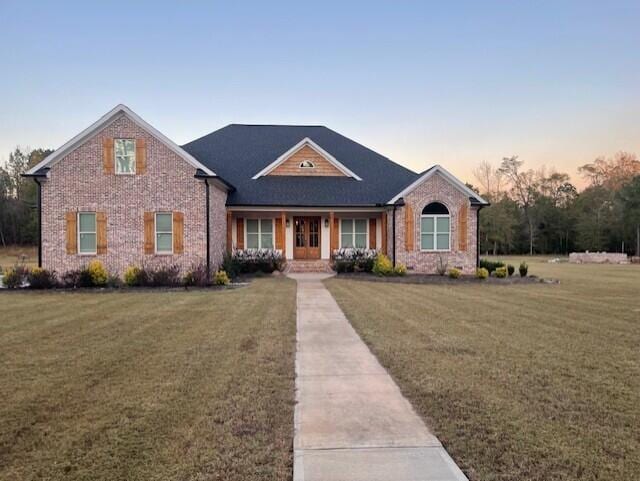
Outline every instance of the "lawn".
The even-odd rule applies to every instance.
[[[6,247],[0,247],[0,268],[5,269],[14,265],[20,262],[24,259],[25,264],[29,266],[37,266],[38,258],[37,247],[31,246],[8,246]]]
[[[0,479],[137,480],[287,480],[291,478],[294,387],[295,325],[295,283],[289,279],[257,279],[246,287],[223,291],[201,290],[174,290],[102,292],[0,292],[1,321],[0,328]]]
[[[334,278],[325,282],[354,326],[471,480],[627,480],[640,478],[640,266],[550,264],[536,259],[530,261],[530,273],[560,279],[560,285],[539,284],[501,285],[460,284],[456,286],[379,283]]]

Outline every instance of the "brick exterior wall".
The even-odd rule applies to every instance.
[[[441,256],[449,268],[454,267],[460,268],[465,274],[473,274],[476,268],[477,228],[476,220],[477,214],[477,207],[471,207],[468,197],[437,172],[404,198],[405,203],[411,206],[414,218],[414,228],[412,233],[414,237],[413,250],[409,252],[406,250],[405,235],[405,207],[396,209],[396,262],[405,264],[411,271],[431,274],[437,272],[437,262]],[[450,252],[425,252],[420,250],[420,219],[423,208],[432,202],[439,202],[443,204],[449,209],[451,233],[450,244],[451,248]],[[458,230],[460,209],[465,203],[468,207],[467,232],[467,251],[460,251],[459,246]],[[388,247],[389,257],[393,255],[392,231],[393,213],[388,211]]]
[[[177,265],[184,271],[194,264],[206,261],[205,184],[194,178],[195,169],[160,141],[122,114],[102,130],[54,164],[42,189],[42,253],[43,267],[62,273],[85,265],[94,258],[100,259],[112,273],[122,274],[129,265]],[[66,254],[66,211],[105,211],[107,222],[107,253],[99,255]],[[144,255],[144,228],[143,219],[145,211],[178,211],[184,213],[184,253],[179,255]],[[103,170],[103,138],[144,138],[146,143],[146,173],[139,175],[125,175],[105,174]],[[210,186],[211,262],[213,270],[221,263],[226,241],[226,224],[225,211],[226,193],[214,186]]]

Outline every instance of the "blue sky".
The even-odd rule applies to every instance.
[[[640,2],[512,2],[179,2],[33,2],[0,0],[0,161],[17,145],[56,148],[118,103],[124,103],[179,144],[231,123],[324,124],[417,171],[438,162],[465,180],[473,181],[470,170],[482,160],[498,163],[503,156],[518,154],[531,168],[545,164],[576,177],[576,166],[620,150],[640,152]]]

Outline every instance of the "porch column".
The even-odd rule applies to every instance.
[[[230,253],[232,252],[232,222],[233,216],[232,212],[228,210],[227,213],[227,252]]]
[[[281,226],[282,248],[282,256],[285,261],[286,261],[286,214],[283,210],[281,213]]]

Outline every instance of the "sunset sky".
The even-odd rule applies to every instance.
[[[576,167],[602,155],[610,156],[620,149],[640,154],[640,2],[565,1],[531,2],[195,2],[42,2],[0,0],[0,161],[4,161],[16,145],[57,148],[117,104],[123,102],[176,142],[184,143],[230,123],[323,124],[418,172],[437,162],[465,180],[475,182],[470,171],[483,159],[497,164],[505,156],[518,155],[530,168],[545,165],[570,174],[579,185]]]

